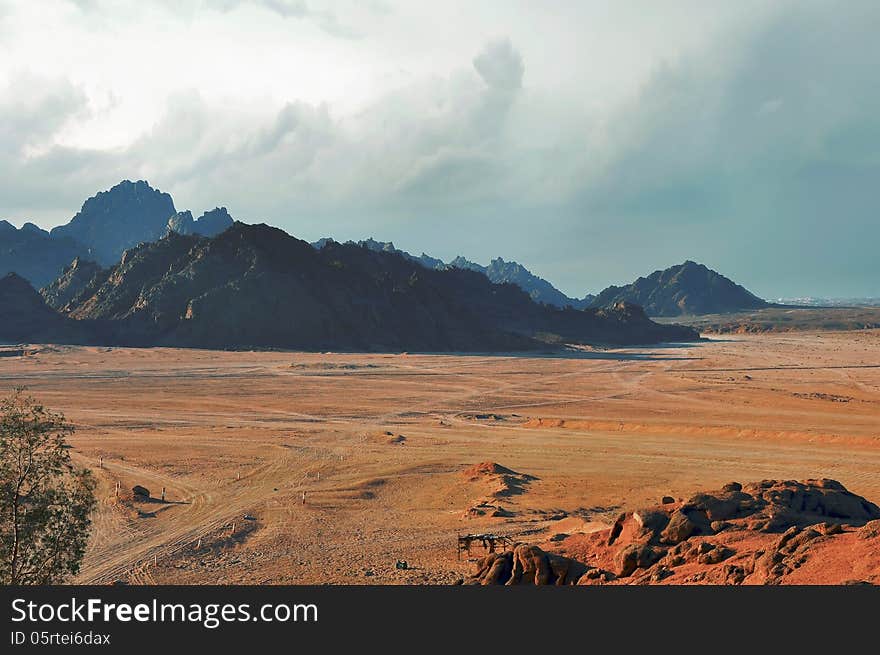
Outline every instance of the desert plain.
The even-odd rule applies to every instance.
[[[99,500],[89,548],[75,583],[208,584],[452,584],[471,574],[482,549],[459,553],[457,535],[492,533],[523,543],[545,543],[556,534],[586,533],[609,526],[621,512],[658,503],[664,495],[678,499],[737,480],[833,478],[868,500],[880,502],[880,330],[717,335],[703,342],[649,347],[518,354],[379,354],[224,351],[81,347],[42,345],[5,347],[0,358],[0,387],[24,386],[47,407],[64,413],[78,428],[70,440],[74,459],[96,474]],[[496,478],[464,473],[479,462],[494,462],[517,473],[499,490]],[[134,484],[149,488],[150,499],[131,495]]]

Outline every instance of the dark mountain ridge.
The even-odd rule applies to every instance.
[[[51,342],[90,343],[98,334],[96,327],[88,323],[80,323],[63,316],[46,305],[43,299],[27,280],[14,273],[10,273],[0,278],[0,342],[14,343],[23,342]]]
[[[499,257],[492,261],[489,266],[483,266],[459,256],[447,264],[442,260],[423,253],[417,256],[396,248],[392,242],[384,242],[369,238],[357,242],[349,241],[348,244],[355,244],[374,251],[395,253],[426,268],[440,270],[451,268],[467,269],[481,273],[495,283],[513,283],[520,287],[535,301],[561,308],[570,306],[576,309],[583,309],[590,305],[594,297],[589,294],[581,299],[571,298],[562,293],[546,280],[536,275],[517,262],[507,262]],[[311,244],[319,250],[329,243],[336,243],[333,239],[326,237]]]
[[[641,277],[631,284],[624,286],[611,286],[602,291],[592,303],[592,307],[610,306],[620,302],[629,302],[641,305],[649,316],[666,317],[689,315],[718,314],[767,307],[768,303],[726,277],[701,264],[688,260],[682,264],[654,272],[646,277]]]
[[[169,233],[154,243],[144,243],[126,251],[116,266],[96,271],[87,283],[78,282],[76,291],[64,305],[65,316],[54,315],[78,326],[90,326],[93,341],[123,345],[159,345],[222,348],[270,347],[315,350],[511,351],[546,347],[548,343],[630,344],[698,340],[698,332],[675,325],[661,326],[649,320],[639,308],[624,304],[596,310],[562,310],[535,303],[515,284],[494,284],[482,274],[462,269],[430,270],[394,252],[378,252],[352,244],[327,243],[320,251],[274,227],[237,223],[214,238]]]

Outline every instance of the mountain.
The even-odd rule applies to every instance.
[[[767,307],[768,303],[726,277],[698,263],[688,260],[682,264],[663,270],[659,270],[646,277],[641,277],[628,286],[611,286],[602,291],[592,303],[592,307],[610,306],[622,301],[634,303],[643,307],[649,316],[674,316],[725,313]]]
[[[167,230],[168,221],[176,212],[171,195],[154,189],[145,181],[132,182],[126,179],[108,190],[86,200],[81,209],[67,224],[53,228],[50,234],[53,239],[67,237],[86,246],[90,258],[104,265],[115,263],[125,250],[139,243],[154,241],[162,237]]]
[[[384,242],[378,241],[372,238],[355,242],[351,240],[345,243],[349,245],[356,245],[377,252],[395,253],[411,261],[418,263],[426,268],[440,270],[444,269],[447,265],[441,260],[430,256],[424,253],[420,256],[415,256],[405,251],[397,249],[392,242]],[[338,243],[328,236],[310,244],[319,250],[329,243]]]
[[[39,342],[67,341],[80,342],[87,340],[89,331],[87,325],[81,325],[59,314],[46,305],[42,298],[27,280],[14,273],[10,273],[0,278],[0,316],[4,317],[0,323],[0,342],[15,343],[24,341]]]
[[[42,289],[40,293],[47,305],[55,309],[60,310],[73,300],[96,276],[100,275],[104,271],[97,263],[77,257],[69,266],[64,269],[59,277]]]
[[[22,228],[17,229],[7,221],[0,221],[0,277],[13,272],[28,280],[36,287],[40,287],[52,281],[72,259],[87,252],[87,248],[69,238],[51,238],[48,232],[31,223],[25,223]]]
[[[534,301],[540,302],[562,308],[568,306],[578,309],[584,309],[592,303],[594,296],[588,294],[582,299],[570,298],[557,289],[545,279],[537,276],[517,262],[507,262],[499,257],[491,261],[488,266],[483,266],[459,256],[450,262],[450,266],[477,271],[482,273],[495,283],[511,283],[515,284],[527,292]]]
[[[224,206],[204,213],[199,219],[194,220],[191,211],[179,212],[170,217],[167,222],[167,228],[181,234],[196,234],[204,236],[214,236],[231,227],[234,221]]]
[[[415,256],[405,251],[397,249],[392,242],[383,242],[369,238],[356,242],[346,242],[377,252],[392,252],[430,269],[441,270],[451,267],[475,271],[487,276],[494,283],[512,283],[524,290],[533,300],[561,308],[570,306],[576,309],[584,309],[590,305],[594,297],[589,294],[582,299],[569,298],[545,280],[535,275],[517,262],[506,262],[501,258],[494,259],[489,266],[483,266],[459,256],[447,264],[442,260],[423,253],[419,256]],[[321,249],[328,243],[336,243],[331,239],[326,237],[311,244],[314,248]]]
[[[222,348],[271,347],[322,350],[506,351],[538,348],[547,343],[594,343],[623,344],[697,340],[698,332],[679,326],[661,326],[649,320],[639,307],[623,304],[595,310],[561,310],[532,302],[528,295],[513,284],[494,285],[483,274],[456,268],[433,271],[394,252],[375,251],[352,244],[326,243],[320,251],[274,227],[237,223],[212,239],[170,232],[155,243],[144,243],[126,251],[118,264],[94,276],[65,306],[66,316],[101,328],[101,338],[127,345],[165,345]]]

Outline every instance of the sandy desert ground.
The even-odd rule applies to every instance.
[[[325,583],[384,584],[452,583],[473,571],[467,554],[458,559],[456,534],[494,532],[525,542],[544,542],[553,533],[586,532],[609,523],[621,511],[656,502],[667,493],[678,498],[734,480],[834,478],[856,493],[880,502],[880,330],[845,332],[736,335],[691,345],[533,355],[326,354],[28,346],[21,355],[0,357],[0,388],[24,385],[47,406],[64,412],[79,428],[72,441],[76,458],[97,473],[101,503],[78,583]],[[462,471],[479,461],[497,462],[524,475],[500,493],[483,479],[470,480]],[[150,488],[153,499],[139,502],[129,492],[136,483]],[[117,480],[124,491],[119,499],[113,494]],[[408,570],[397,570],[396,560],[406,560]]]

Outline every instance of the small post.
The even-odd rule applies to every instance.
[[[317,473],[317,481],[320,481],[320,477],[321,475],[319,470]]]
[[[302,491],[302,497],[301,495],[302,501],[302,505],[305,505],[306,501],[306,492],[304,491]]]
[[[457,533],[457,560],[461,561],[460,560],[461,552],[461,540],[460,533]]]
[[[104,467],[103,460],[103,456],[101,456],[100,459],[99,463],[99,467],[103,469]]]
[[[157,556],[158,555],[154,554],[154,566],[158,565],[157,564]]]
[[[199,538],[196,549],[199,550],[201,549],[202,541],[202,540],[203,539]]]
[[[162,489],[162,494],[161,498],[163,502],[165,501],[166,497],[166,489],[164,486]]]
[[[233,522],[231,526],[231,535],[234,534],[235,530],[235,522]]]
[[[237,476],[236,479],[239,480],[240,480],[241,477],[240,472],[240,468],[237,472]]]
[[[116,481],[115,488],[115,495],[117,499],[119,497],[120,485],[119,481]]]

